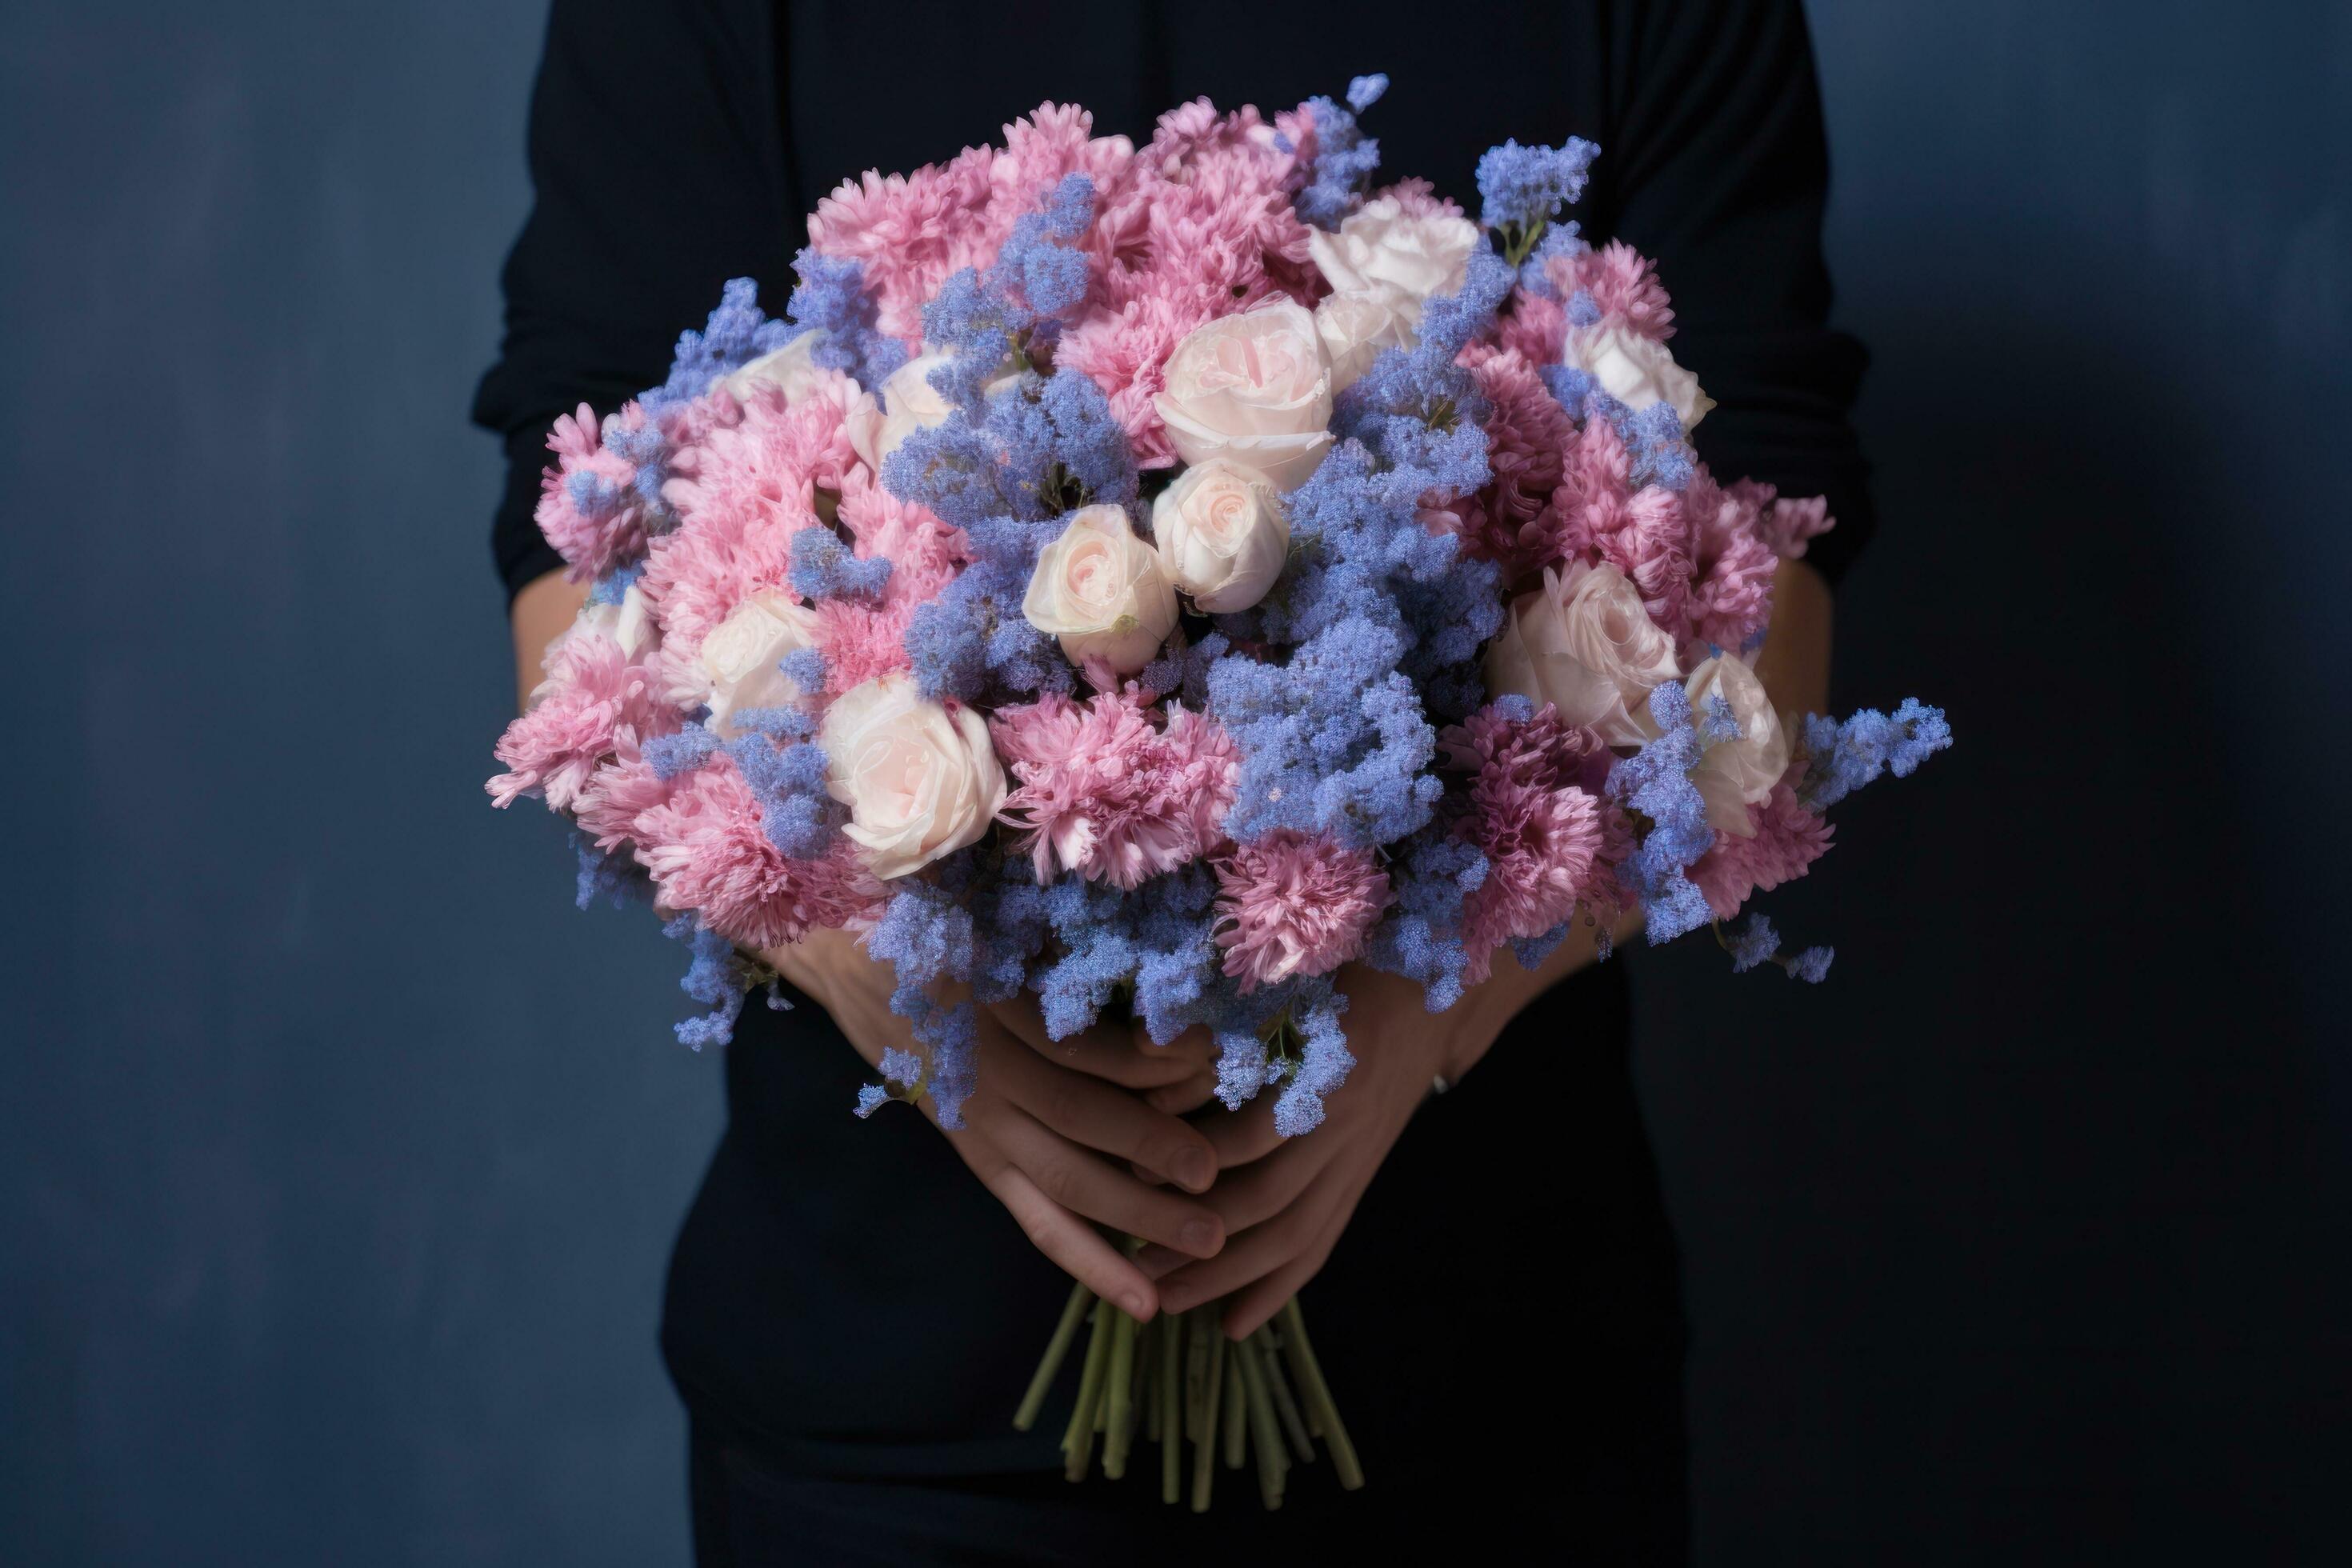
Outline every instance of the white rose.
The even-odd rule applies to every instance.
[[[829,336],[824,329],[814,329],[798,335],[782,348],[755,358],[721,379],[721,384],[739,403],[747,401],[762,385],[782,389],[787,405],[801,401],[826,382],[831,373],[816,364],[814,353]]]
[[[1564,351],[1566,360],[1591,374],[1608,395],[1636,412],[1664,401],[1674,407],[1686,433],[1694,429],[1715,402],[1704,395],[1694,374],[1678,365],[1664,344],[1629,331],[1618,323],[1605,323],[1569,331]]]
[[[1701,761],[1689,775],[1706,803],[1708,824],[1739,837],[1751,837],[1755,831],[1748,807],[1768,798],[1791,762],[1791,750],[1785,730],[1762,683],[1748,665],[1728,654],[1719,654],[1698,664],[1685,685],[1703,748]],[[1711,707],[1727,704],[1738,734],[1724,739],[1713,738]]]
[[[798,684],[778,668],[783,657],[813,645],[816,627],[815,614],[788,594],[768,590],[743,601],[702,640],[698,658],[701,673],[708,680],[709,728],[730,738],[741,731],[732,721],[733,715],[745,710],[782,706],[797,700],[803,695]]]
[[[633,581],[625,590],[614,617],[612,634],[628,659],[637,661],[658,643],[659,631],[648,600],[637,584]]]
[[[1389,348],[1410,349],[1417,344],[1420,301],[1389,289],[1350,289],[1328,296],[1315,310],[1317,327],[1330,366],[1334,393],[1360,377],[1382,351]]]
[[[1674,640],[1650,619],[1638,589],[1613,565],[1579,564],[1565,579],[1547,568],[1542,587],[1519,595],[1508,607],[1505,626],[1487,649],[1484,671],[1490,695],[1519,694],[1538,704],[1549,702],[1567,723],[1595,729],[1608,745],[1638,745],[1655,732],[1645,709],[1651,689],[1680,676]]]
[[[1279,300],[1201,326],[1181,341],[1165,366],[1162,393],[1154,400],[1176,451],[1190,465],[1223,458],[1263,474],[1280,491],[1295,489],[1310,477],[1330,445],[1331,381],[1314,316],[1302,306]]]
[[[1119,675],[1133,674],[1149,663],[1173,629],[1179,614],[1174,589],[1155,549],[1136,536],[1122,507],[1097,503],[1072,513],[1061,536],[1041,552],[1023,602],[1023,616],[1038,629],[1059,637],[1064,652],[1075,664],[1098,658]]]
[[[1005,779],[982,716],[968,706],[949,707],[922,696],[910,675],[897,671],[862,683],[835,699],[825,712],[817,739],[825,754],[828,794],[850,807],[851,820],[842,830],[859,847],[868,869],[882,880],[901,877],[978,840],[986,831],[1005,795]]]
[[[1154,500],[1152,522],[1157,550],[1167,574],[1205,612],[1228,613],[1247,608],[1262,599],[1280,575],[1287,559],[1290,530],[1279,497],[1261,475],[1222,460],[1213,460],[1188,468]]]
[[[1387,196],[1369,202],[1343,221],[1336,234],[1310,228],[1308,239],[1312,258],[1336,291],[1390,289],[1416,301],[1458,292],[1465,282],[1468,259],[1481,242],[1480,229],[1465,216],[1438,211],[1407,216],[1398,197]]]

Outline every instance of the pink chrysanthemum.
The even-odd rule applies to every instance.
[[[1532,365],[1539,366],[1561,363],[1568,328],[1565,307],[1559,300],[1519,290],[1512,294],[1509,312],[1498,319],[1495,330],[1496,345],[1517,353]]]
[[[1230,739],[1214,724],[1171,706],[1167,729],[1157,727],[1140,692],[1131,686],[1122,692],[1100,692],[1082,703],[1049,691],[1034,702],[1003,709],[990,720],[995,744],[1017,781],[1000,811],[1001,819],[1023,830],[1039,881],[1050,880],[1061,869],[1129,890],[1148,878],[1185,864],[1213,846],[1225,809],[1230,806],[1237,763]]]
[[[1717,486],[1703,466],[1697,469],[1683,495],[1683,512],[1690,520],[1693,556],[1684,641],[1685,654],[1704,658],[1704,646],[1742,650],[1770,619],[1772,584],[1779,560],[1762,536],[1759,498],[1756,487],[1736,484],[1727,490]],[[1760,500],[1769,500],[1769,488]]]
[[[870,907],[880,890],[844,846],[821,860],[787,858],[765,835],[758,801],[730,756],[721,752],[675,782],[667,798],[639,814],[632,827],[639,859],[656,881],[657,908],[672,912],[694,911],[712,931],[754,952],[800,939],[812,927],[839,927]]]
[[[550,655],[547,681],[530,708],[509,725],[494,752],[509,771],[489,780],[487,787],[495,805],[502,807],[526,794],[540,792],[553,809],[570,811],[596,767],[625,751],[633,755],[639,742],[677,730],[679,714],[659,698],[652,670],[629,660],[618,644],[604,634],[583,630],[569,633]]]
[[[568,564],[567,577],[576,582],[598,577],[643,553],[648,539],[646,502],[635,488],[637,465],[604,447],[605,429],[641,430],[646,419],[638,405],[631,401],[601,426],[592,407],[583,402],[572,415],[558,416],[546,443],[557,460],[544,471],[535,517],[542,534]]]
[[[1552,502],[1557,515],[1541,525],[1555,531],[1561,560],[1585,555],[1617,566],[1638,587],[1654,619],[1671,633],[1681,631],[1693,567],[1690,528],[1679,495],[1654,485],[1635,491],[1630,483],[1630,460],[1622,441],[1608,420],[1589,419],[1567,451],[1563,479]]]
[[[1548,273],[1564,298],[1580,289],[1589,292],[1605,318],[1614,318],[1638,335],[1663,342],[1674,335],[1674,311],[1652,263],[1628,244],[1613,240],[1599,249],[1589,249],[1573,257],[1555,258],[1548,264]]]
[[[1487,874],[1465,905],[1465,979],[1474,984],[1488,977],[1493,952],[1507,941],[1540,937],[1565,923],[1596,882],[1606,838],[1601,800],[1578,782],[1605,764],[1606,750],[1591,731],[1569,727],[1548,704],[1526,721],[1508,720],[1490,706],[1444,733],[1441,742],[1453,766],[1475,768],[1454,832],[1487,857]]]
[[[1810,541],[1834,527],[1825,497],[1797,498],[1777,497],[1773,487],[1758,481],[1742,480],[1731,487],[1736,490],[1744,486],[1758,493],[1763,514],[1760,531],[1767,545],[1782,559],[1802,559]]]
[[[1718,832],[1712,847],[1687,872],[1718,919],[1729,920],[1754,892],[1770,890],[1802,875],[1831,845],[1832,829],[1823,819],[1798,804],[1792,784],[1801,774],[1802,764],[1798,763],[1764,802],[1750,808],[1754,835],[1745,838]]]
[[[1493,409],[1486,427],[1492,478],[1487,485],[1447,507],[1455,527],[1474,553],[1501,562],[1514,577],[1528,575],[1559,560],[1555,512],[1549,506],[1563,475],[1564,453],[1576,437],[1571,420],[1527,359],[1514,352],[1474,342],[1462,356]]]
[[[1390,879],[1370,851],[1286,828],[1254,843],[1235,846],[1213,864],[1221,888],[1215,908],[1214,939],[1224,952],[1223,972],[1239,980],[1244,994],[1297,974],[1323,975],[1362,955],[1368,936],[1391,900]]]
[[[661,777],[635,747],[626,747],[611,762],[598,767],[576,796],[573,811],[578,826],[600,850],[610,852],[634,840],[638,816],[668,800],[670,783]]]

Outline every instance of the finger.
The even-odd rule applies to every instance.
[[[1024,994],[1007,1002],[990,1005],[987,1010],[993,1020],[1048,1061],[1131,1089],[1147,1089],[1183,1079],[1193,1069],[1183,1059],[1137,1049],[1129,1033],[1120,1025],[1101,1022],[1060,1040],[1052,1039],[1034,1000]]]
[[[1156,1308],[1156,1293],[1150,1280],[1092,1226],[1050,1199],[1021,1171],[1006,1163],[982,1178],[1040,1252],[1101,1299],[1113,1302],[1140,1321],[1150,1319]]]
[[[1138,1018],[1132,1023],[1131,1037],[1138,1049],[1152,1055],[1180,1058],[1213,1070],[1220,1054],[1213,1033],[1203,1026],[1191,1026],[1164,1045],[1153,1039],[1143,1019]]]
[[[1226,1302],[1223,1321],[1226,1334],[1234,1339],[1244,1338],[1270,1319],[1318,1273],[1352,1216],[1360,1193],[1339,1206],[1307,1252],[1234,1294]]]
[[[1065,1210],[1201,1259],[1214,1256],[1223,1245],[1223,1225],[1212,1208],[1171,1189],[1150,1187],[1030,1117],[1009,1117],[992,1131],[1004,1156],[1034,1183],[1038,1191]]]
[[[1152,1089],[1145,1096],[1146,1102],[1154,1108],[1172,1115],[1185,1116],[1207,1104],[1214,1097],[1217,1079],[1213,1068],[1182,1081]]]
[[[1284,1145],[1286,1140],[1275,1128],[1274,1107],[1278,1096],[1271,1090],[1264,1090],[1237,1110],[1222,1111],[1204,1117],[1193,1123],[1210,1142],[1220,1171],[1261,1160]]]
[[[1090,1077],[1045,1067],[1041,1072],[1015,1074],[1016,1080],[1005,1086],[1008,1098],[1049,1129],[1074,1142],[1159,1173],[1193,1194],[1207,1190],[1218,1168],[1211,1142],[1191,1123],[1151,1107],[1131,1094]]]
[[[1203,1201],[1220,1215],[1228,1235],[1236,1237],[1270,1220],[1294,1204],[1344,1147],[1337,1139],[1308,1137],[1289,1142],[1276,1156],[1223,1173]]]
[[[1318,1177],[1289,1208],[1249,1231],[1234,1237],[1216,1257],[1185,1265],[1159,1279],[1160,1300],[1163,1310],[1182,1310],[1233,1293],[1293,1261],[1309,1249],[1323,1234],[1331,1207],[1329,1182]]]

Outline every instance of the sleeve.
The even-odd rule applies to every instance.
[[[1812,51],[1800,0],[1713,0],[1667,7],[1635,0],[1619,9],[1613,45],[1618,146],[1606,146],[1594,172],[1607,229],[1655,258],[1675,310],[1675,353],[1717,402],[1693,436],[1701,456],[1720,479],[1757,478],[1792,496],[1825,495],[1838,526],[1812,542],[1806,558],[1834,582],[1875,527],[1866,466],[1849,417],[1867,358],[1858,341],[1828,326],[1832,290],[1820,238],[1828,184],[1828,156]]]
[[[584,401],[603,414],[665,377],[679,331],[698,325],[717,303],[725,279],[746,275],[781,286],[797,241],[798,204],[790,198],[776,93],[775,31],[768,6],[752,0],[681,0],[654,6],[611,0],[554,0],[529,112],[528,157],[535,203],[501,275],[506,308],[500,355],[478,384],[471,418],[503,438],[509,473],[491,532],[495,562],[509,595],[561,563],[533,520],[549,425]]]

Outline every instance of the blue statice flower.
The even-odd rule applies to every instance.
[[[811,600],[842,597],[876,597],[882,593],[892,570],[892,562],[886,556],[858,557],[830,528],[808,527],[794,534],[791,547],[790,580],[794,589]]]
[[[1825,978],[1834,956],[1834,949],[1825,946],[1813,946],[1801,951],[1788,962],[1787,968],[1791,978],[1810,984],[1819,984]]]
[[[1390,868],[1397,902],[1370,939],[1366,960],[1374,966],[1423,984],[1429,1011],[1443,1011],[1460,999],[1468,955],[1462,937],[1465,900],[1485,880],[1490,866],[1483,853],[1440,828],[1424,830],[1402,848]]]
[[[1548,226],[1537,245],[1521,264],[1517,276],[1518,286],[1529,294],[1549,300],[1559,300],[1559,292],[1551,279],[1549,263],[1557,258],[1572,258],[1591,248],[1581,237],[1580,224],[1573,220],[1556,220]],[[1599,319],[1598,308],[1592,308],[1591,320],[1576,322],[1586,326]],[[1577,320],[1572,300],[1569,309],[1571,321]],[[1591,303],[1590,295],[1580,289],[1588,305]]]
[[[826,758],[820,747],[807,741],[788,741],[781,744],[772,735],[755,731],[740,735],[724,745],[761,806],[762,832],[782,855],[796,859],[814,859],[824,854],[846,812],[826,791]],[[796,709],[780,710],[801,718]]]
[[[1532,238],[1534,230],[1549,222],[1560,207],[1576,203],[1585,188],[1590,165],[1600,152],[1597,144],[1572,136],[1561,147],[1523,146],[1511,140],[1483,153],[1476,169],[1476,183],[1482,197],[1482,224],[1496,231],[1515,230]]]
[[[793,262],[799,282],[787,305],[795,331],[822,331],[824,334],[811,356],[819,366],[846,373],[864,388],[877,389],[906,361],[906,348],[878,327],[878,305],[865,287],[863,264],[852,258],[825,257],[811,247],[803,249]]]
[[[1804,718],[1801,748],[1808,767],[1799,794],[1801,804],[1820,813],[1885,773],[1907,777],[1929,756],[1951,745],[1952,734],[1944,712],[1909,697],[1891,715],[1865,709],[1841,721],[1813,714]]]
[[[981,402],[982,389],[1010,363],[1018,367],[1048,358],[1059,333],[1060,318],[1084,302],[1087,283],[1086,258],[1072,244],[1084,236],[1093,220],[1096,191],[1087,176],[1076,173],[1064,176],[1037,210],[1023,215],[986,271],[967,268],[949,278],[923,310],[925,342],[950,357],[929,374],[930,384],[952,405],[969,406]]]
[[[667,782],[697,767],[724,745],[720,738],[699,722],[688,722],[677,732],[645,741],[642,747],[642,755],[658,779]]]
[[[578,865],[575,896],[575,906],[584,911],[601,900],[618,909],[634,902],[650,903],[654,888],[642,867],[626,851],[601,849],[583,833],[574,826],[570,833]]]
[[[1301,221],[1322,229],[1334,229],[1356,208],[1379,165],[1379,142],[1362,134],[1356,119],[1383,94],[1389,84],[1387,76],[1377,73],[1351,79],[1344,108],[1326,97],[1315,97],[1305,107],[1315,129],[1315,147],[1307,179],[1294,199],[1294,207]]]
[[[1705,898],[1685,873],[1712,846],[1713,831],[1706,822],[1705,800],[1688,776],[1703,751],[1688,700],[1681,688],[1669,681],[1653,690],[1648,708],[1662,734],[1632,755],[1612,763],[1605,786],[1609,797],[1645,825],[1634,851],[1617,868],[1618,879],[1642,901],[1648,941],[1660,944],[1706,923],[1712,915]]]
[[[1346,1007],[1346,997],[1323,983],[1293,1002],[1288,1016],[1301,1049],[1274,1110],[1275,1130],[1283,1137],[1294,1137],[1313,1131],[1324,1118],[1323,1098],[1342,1086],[1356,1059],[1348,1049],[1340,1017]]]
[[[1780,953],[1780,939],[1770,920],[1760,912],[1753,912],[1727,942],[1736,973],[1744,973],[1773,961]]]
[[[1567,300],[1565,310],[1568,320],[1572,326],[1581,328],[1595,326],[1602,320],[1604,314],[1590,290],[1579,289]]]
[[[713,380],[741,367],[751,360],[782,347],[807,328],[768,317],[757,306],[757,281],[749,278],[738,278],[724,283],[720,303],[710,314],[702,331],[687,331],[678,339],[669,375],[662,386],[645,392],[637,400],[652,424],[659,423],[659,416],[702,395]],[[795,321],[805,324],[796,291],[792,309]]]
[[[1517,961],[1522,967],[1531,972],[1539,968],[1567,938],[1572,928],[1573,917],[1536,937],[1512,939],[1509,944]]]
[[[677,1023],[674,1029],[680,1042],[698,1051],[708,1046],[725,1046],[730,1042],[733,1026],[758,970],[724,937],[708,929],[693,914],[682,914],[664,924],[665,934],[688,943],[691,961],[679,986],[689,997],[709,1008],[706,1014]]]

